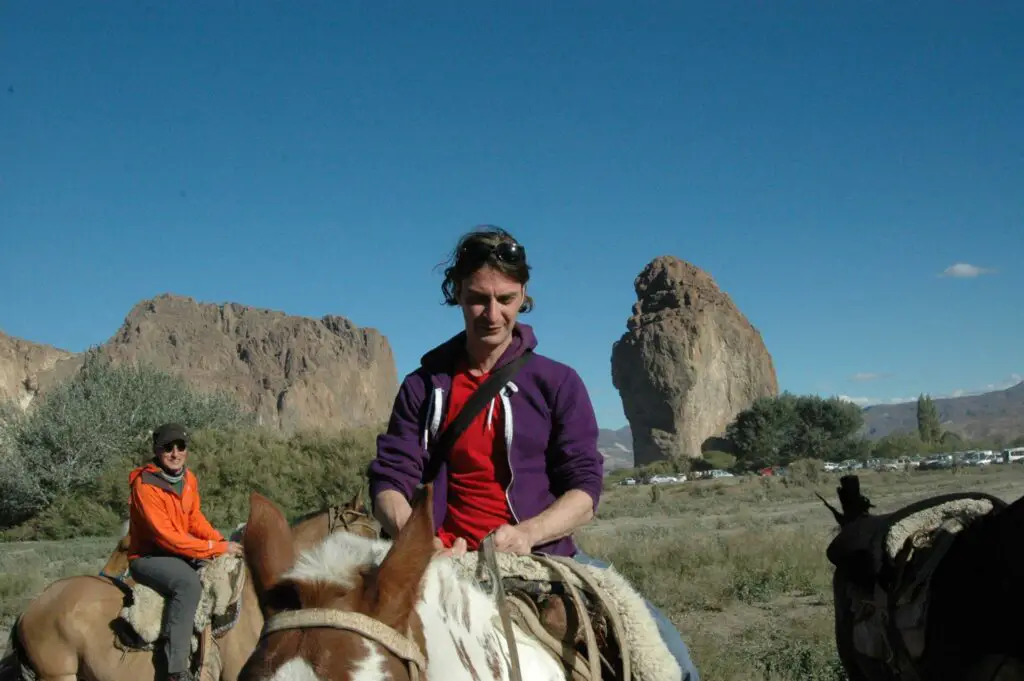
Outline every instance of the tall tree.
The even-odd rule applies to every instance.
[[[801,458],[835,459],[844,458],[852,452],[862,450],[854,436],[863,424],[862,410],[854,404],[835,398],[824,399],[815,395],[796,395],[784,393],[776,397],[767,397],[756,400],[750,408],[740,413],[727,429],[726,436],[732,443],[738,460],[750,468],[782,464]]]
[[[941,436],[941,429],[939,417],[937,409],[931,397],[927,395],[920,394],[917,403],[917,421],[919,437],[923,443],[930,445],[938,443]]]

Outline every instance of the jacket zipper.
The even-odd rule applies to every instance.
[[[518,392],[518,387],[510,380],[499,392],[505,417],[504,438],[506,449],[506,457],[510,474],[509,482],[505,489],[505,498],[515,523],[519,525],[521,521],[510,498],[510,491],[515,479],[514,468],[512,462],[512,449],[514,438],[514,431],[512,409],[509,394]],[[443,420],[447,402],[443,388],[437,387],[433,389],[432,401],[428,408],[426,428],[423,437],[424,450],[427,450],[428,438],[436,437],[440,424]]]
[[[512,464],[512,448],[514,436],[514,428],[513,417],[510,398],[509,394],[517,392],[518,388],[513,382],[509,381],[502,389],[499,393],[505,414],[505,436],[506,453],[510,476],[509,482],[505,490],[505,497],[510,511],[517,525],[521,522],[519,517],[515,510],[510,497],[510,491],[515,479],[514,468]]]

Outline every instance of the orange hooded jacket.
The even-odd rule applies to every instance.
[[[129,559],[147,555],[175,555],[191,559],[211,559],[226,552],[229,545],[222,535],[210,524],[201,511],[197,479],[193,473],[187,469],[180,498],[169,483],[159,475],[160,469],[156,464],[150,463],[133,470],[128,477],[131,490],[130,505],[130,544],[128,552]]]

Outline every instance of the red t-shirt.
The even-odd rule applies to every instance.
[[[505,415],[500,397],[496,398],[481,411],[453,445],[448,460],[447,516],[438,531],[438,536],[446,547],[450,547],[457,537],[465,538],[469,550],[477,550],[484,537],[499,526],[512,523],[512,516],[505,494],[510,477],[504,434]],[[488,375],[472,376],[463,364],[454,375],[444,427],[448,426],[465,404],[469,397],[486,380]]]

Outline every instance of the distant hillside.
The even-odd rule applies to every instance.
[[[1011,439],[1024,435],[1024,381],[1008,389],[976,395],[953,398],[934,399],[943,428],[974,438],[1001,436]],[[872,405],[863,410],[865,424],[862,432],[870,439],[876,440],[893,433],[915,431],[917,427],[916,401],[890,405]]]
[[[609,472],[617,469],[634,467],[634,457],[632,449],[632,436],[629,426],[617,430],[599,429],[598,447],[605,459],[605,471]]]

